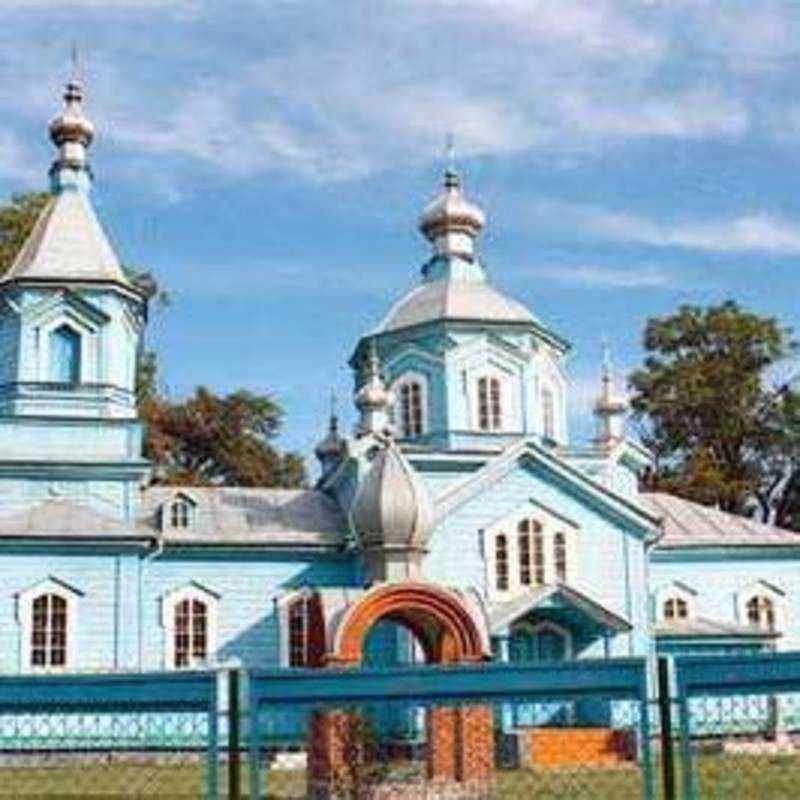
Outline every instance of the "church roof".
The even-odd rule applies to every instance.
[[[161,532],[160,515],[162,506],[178,496],[187,497],[195,506],[194,520],[188,528],[177,529],[164,526],[163,532],[166,543],[256,545],[283,547],[339,547],[346,541],[347,523],[337,503],[323,492],[311,490],[228,487],[151,487],[144,491],[143,501],[144,525],[157,532]]]
[[[479,282],[441,279],[430,282],[426,282],[412,289],[393,306],[375,333],[381,333],[439,320],[459,320],[516,323],[532,323],[536,320],[524,305],[506,296],[485,282]]]
[[[97,218],[86,193],[79,191],[62,191],[50,199],[40,215],[30,235],[11,266],[0,282],[7,282],[16,280],[113,282],[125,285],[130,285],[117,257]]]
[[[672,621],[668,624],[659,625],[656,629],[656,636],[660,638],[681,637],[700,637],[723,638],[737,637],[750,638],[775,638],[781,634],[753,626],[729,623],[700,617]]]
[[[751,519],[725,512],[664,493],[648,493],[640,496],[640,502],[647,505],[653,512],[663,517],[664,533],[658,544],[659,549],[718,546],[800,546],[800,534],[778,527],[764,524]]]
[[[63,498],[51,498],[33,505],[21,512],[0,516],[0,538],[55,537],[67,537],[75,539],[90,539],[111,537],[118,538],[152,538],[152,533],[145,530],[137,529],[119,520],[100,514],[88,505]]]

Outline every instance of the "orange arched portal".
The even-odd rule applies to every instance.
[[[446,664],[483,661],[490,658],[486,626],[477,609],[473,611],[461,595],[450,589],[417,581],[404,581],[398,583],[382,584],[368,591],[344,613],[337,626],[323,663],[332,666],[355,666],[361,663],[365,639],[371,628],[381,620],[390,620],[409,629],[423,648],[428,663]],[[470,704],[461,706],[430,707],[426,712],[427,778],[439,786],[444,796],[449,796],[446,785],[454,783],[453,795],[463,799],[485,797],[494,769],[494,721],[491,705]],[[339,797],[338,788],[352,784],[360,763],[370,760],[370,756],[359,743],[358,731],[364,726],[357,713],[341,710],[320,710],[313,715],[311,726],[311,746],[309,754],[309,796],[321,800]],[[374,794],[362,791],[359,797],[398,796],[390,793],[385,796],[378,787]]]
[[[369,591],[344,614],[334,638],[332,651],[325,658],[328,664],[354,665],[362,662],[364,638],[378,621],[389,620],[405,626],[413,633],[423,649],[428,663],[478,662],[489,658],[486,638],[482,633],[472,611],[455,592],[430,584],[407,581],[399,583],[381,585]]]

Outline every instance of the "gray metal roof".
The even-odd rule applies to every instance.
[[[0,516],[0,538],[28,538],[65,537],[75,539],[82,539],[103,537],[126,538],[151,538],[152,532],[136,528],[119,520],[100,514],[88,505],[61,498],[51,498],[38,503],[22,511]]]
[[[648,493],[640,495],[640,503],[647,506],[652,512],[664,518],[664,534],[658,543],[658,549],[718,546],[800,546],[800,534],[781,528],[765,524],[743,517],[725,512],[664,493]]]
[[[656,635],[661,638],[676,637],[699,637],[722,638],[738,637],[749,638],[774,638],[780,634],[759,628],[755,626],[740,625],[712,620],[700,617],[690,619],[676,620],[668,624],[663,623],[656,628]]]
[[[98,220],[87,196],[81,191],[63,191],[48,202],[37,221],[29,237],[9,269],[2,278],[2,282],[19,279],[75,281],[109,281],[124,284],[128,283],[118,259]]]
[[[319,491],[305,490],[228,487],[151,487],[143,492],[143,524],[155,531],[160,531],[160,510],[162,505],[183,494],[195,505],[192,524],[188,529],[174,529],[164,525],[163,533],[165,541],[204,544],[246,544],[288,546],[340,546],[346,539],[347,523],[337,503],[329,496]]]
[[[440,279],[422,284],[412,289],[396,303],[375,332],[381,333],[439,320],[474,320],[519,323],[530,323],[536,320],[524,305],[504,295],[485,282]]]

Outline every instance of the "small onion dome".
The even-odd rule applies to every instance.
[[[52,120],[49,126],[50,136],[55,145],[59,147],[68,142],[75,142],[87,147],[93,139],[95,130],[92,122],[84,115],[82,107],[83,97],[83,90],[79,83],[71,80],[67,85],[63,96],[64,102],[64,109],[61,114]]]
[[[425,549],[433,526],[433,506],[427,489],[416,472],[396,445],[391,440],[374,455],[371,466],[356,495],[351,514],[352,523],[364,547],[386,547],[392,549]]]
[[[454,170],[450,169],[445,171],[442,191],[426,206],[421,215],[418,228],[426,238],[432,241],[444,232],[455,231],[466,233],[473,237],[477,236],[485,225],[485,215],[478,206],[466,200],[462,192],[460,178]]]
[[[319,461],[323,461],[337,459],[341,458],[345,451],[346,447],[346,440],[338,434],[338,421],[335,415],[332,414],[328,433],[317,445],[314,452]]]
[[[386,387],[381,376],[380,364],[374,339],[370,343],[364,374],[364,382],[355,395],[354,401],[356,406],[359,410],[373,410],[385,408],[391,404],[393,398],[391,393]]]

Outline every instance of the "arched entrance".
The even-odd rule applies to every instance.
[[[324,662],[327,666],[356,667],[362,664],[368,634],[377,626],[389,621],[410,631],[423,653],[427,664],[474,663],[490,659],[488,632],[480,611],[456,591],[416,580],[380,585],[368,591],[344,612],[336,625]],[[494,731],[492,708],[487,705],[428,706],[424,711],[425,773],[427,780],[439,784],[459,784],[458,797],[484,796],[494,769]],[[374,757],[362,742],[365,721],[363,712],[337,709],[316,712],[312,721],[312,744],[309,755],[309,776],[314,798],[334,797],[360,764]]]
[[[410,582],[382,585],[367,592],[359,601],[346,611],[336,630],[331,651],[326,657],[327,664],[358,665],[362,662],[364,641],[370,629],[379,621],[388,620],[404,626],[413,633],[423,650],[428,664],[478,662],[490,658],[488,638],[475,618],[475,614],[458,594],[451,590],[425,583]]]

